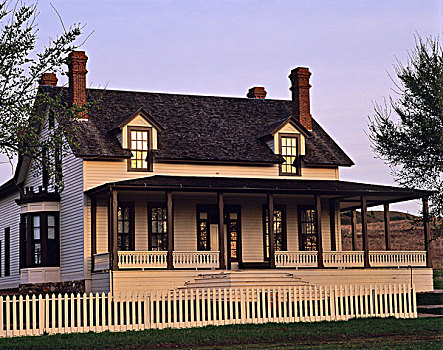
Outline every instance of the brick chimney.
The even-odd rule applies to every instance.
[[[250,88],[247,94],[248,99],[249,98],[258,99],[265,99],[267,92],[266,92],[264,87],[254,87]]]
[[[39,82],[40,85],[51,86],[56,86],[58,81],[58,79],[54,73],[44,73],[41,78]]]
[[[88,59],[84,51],[74,51],[69,54],[68,59],[68,70],[69,84],[68,88],[69,94],[69,102],[70,106],[82,106],[86,101],[86,76],[87,72],[86,67],[86,63]],[[88,119],[87,113],[83,113],[80,119]]]
[[[292,113],[294,117],[298,119],[303,126],[308,130],[312,130],[312,117],[310,113],[310,97],[309,90],[311,86],[309,82],[310,77],[311,73],[308,68],[302,67],[297,67],[291,71],[289,78],[291,82],[290,90],[292,91]]]

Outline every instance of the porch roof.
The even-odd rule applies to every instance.
[[[242,178],[214,177],[176,176],[155,175],[136,179],[107,183],[86,191],[86,194],[92,195],[108,188],[123,190],[166,190],[180,192],[204,192],[251,193],[265,193],[270,192],[284,194],[315,195],[321,195],[340,200],[342,209],[350,209],[354,207],[359,207],[360,196],[367,196],[368,206],[418,199],[429,195],[433,192],[422,190],[405,188],[335,180],[301,180]]]

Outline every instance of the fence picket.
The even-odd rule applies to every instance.
[[[414,286],[403,284],[378,284],[374,285],[301,286],[228,288],[184,289],[176,291],[159,290],[141,294],[135,292],[123,294],[102,293],[64,294],[40,296],[0,296],[0,315],[5,316],[0,319],[0,337],[28,335],[82,332],[92,332],[135,330],[154,328],[180,328],[210,325],[219,325],[241,323],[288,322],[334,320],[345,320],[356,317],[381,317],[394,316],[398,318],[410,318],[417,317],[416,291]]]
[[[417,318],[417,311],[416,296],[416,292],[415,285],[413,285],[411,286],[412,290],[412,303],[413,307],[412,316],[413,318]]]
[[[325,297],[324,299],[325,309],[325,318],[323,318],[327,321],[330,321],[331,319],[330,315],[329,317],[329,313],[328,290],[326,286],[323,289]]]
[[[407,288],[406,284],[403,284],[403,292],[402,296],[403,300],[403,308],[404,314],[403,312],[403,317],[406,318],[408,317],[409,313],[407,305]]]

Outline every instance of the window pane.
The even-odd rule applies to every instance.
[[[166,208],[160,207],[154,207],[150,209],[151,213],[150,215],[151,219],[150,232],[150,236],[151,250],[156,251],[163,251],[167,250],[167,225]]]
[[[33,216],[33,227],[40,227],[40,217],[38,214],[37,216]]]
[[[131,162],[131,168],[138,169],[148,169],[148,164],[147,160],[149,148],[149,138],[148,131],[132,131],[131,134],[132,135],[131,142],[131,148],[133,156]]]
[[[40,228],[38,227],[33,229],[34,235],[34,240],[40,240]]]
[[[55,225],[55,216],[53,215],[48,215],[47,218],[47,223],[48,227],[54,227]]]
[[[34,263],[37,265],[41,264],[41,244],[39,243],[35,243],[34,246]]]
[[[48,227],[48,239],[55,239],[55,228],[53,227]]]

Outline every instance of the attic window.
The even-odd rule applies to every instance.
[[[279,135],[280,153],[286,161],[280,165],[280,175],[300,175],[300,144],[298,135],[294,135],[282,134],[284,135]]]
[[[150,171],[150,163],[148,160],[148,155],[151,148],[151,128],[143,127],[128,127],[128,146],[132,153],[132,158],[128,160],[128,171]]]

